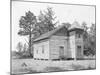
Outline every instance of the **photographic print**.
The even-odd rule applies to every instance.
[[[40,73],[55,72],[70,71],[87,70],[91,70],[96,69],[96,19],[95,21],[96,15],[96,6],[94,5],[86,5],[76,4],[56,3],[43,2],[29,1],[22,1],[12,0],[11,3],[11,74],[29,74]]]

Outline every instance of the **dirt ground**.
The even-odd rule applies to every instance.
[[[61,60],[57,61],[45,60],[41,60],[27,59],[12,59],[11,72],[12,74],[27,73],[34,73],[45,72],[49,72],[62,71],[77,70],[84,70],[95,69],[96,65],[95,64],[95,60]]]

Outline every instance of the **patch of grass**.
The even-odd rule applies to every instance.
[[[23,68],[19,69],[19,70],[14,72],[12,75],[16,75],[28,74],[37,73],[41,73],[39,71],[35,70],[34,70],[31,68],[24,68],[22,69]],[[19,74],[17,74],[17,73],[18,73]]]
[[[87,69],[87,70],[91,70],[96,68],[94,66],[94,68],[89,65]]]
[[[72,64],[71,66],[73,70],[80,70],[85,69],[84,66],[80,65],[78,65]]]
[[[44,71],[49,72],[56,72],[63,71],[65,70],[59,67],[46,67],[44,70]]]

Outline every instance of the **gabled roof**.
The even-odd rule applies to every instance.
[[[69,28],[68,27],[67,23],[66,25],[62,25],[55,29],[46,33],[41,35],[37,38],[33,40],[33,42],[37,41],[48,38],[49,37],[55,33],[62,28],[65,27],[69,29],[67,30],[71,30],[77,28],[78,29],[82,29],[82,28],[76,20]]]
[[[67,26],[63,25],[62,25],[57,28],[44,34],[41,35],[37,38],[33,40],[36,41],[50,37],[52,35],[62,28]]]

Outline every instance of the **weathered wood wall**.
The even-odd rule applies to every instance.
[[[75,32],[73,31],[74,32],[70,32],[69,36],[70,34],[69,39],[69,49],[71,52],[71,58],[76,58],[76,54],[75,45]]]
[[[34,45],[34,54],[33,54],[35,59],[49,59],[49,40],[48,40],[35,44]]]
[[[83,33],[81,31],[81,33],[78,31],[77,30],[76,35],[80,33],[81,34],[80,37],[81,38],[77,38],[76,36],[75,40],[76,50],[76,58],[84,58],[84,54],[83,49],[84,51],[83,46],[84,48],[83,41]],[[81,51],[79,53],[77,50],[77,46],[81,46]]]
[[[62,46],[64,47],[64,57],[68,58],[72,55],[69,54],[71,54],[69,50],[67,48],[67,37],[65,36],[55,36],[55,35],[51,37],[50,42],[50,59],[59,59],[60,54],[59,53],[59,47]]]
[[[39,42],[35,43],[34,48],[34,55],[33,53],[34,57],[34,58],[41,59],[59,59],[60,55],[60,51],[58,50],[60,50],[60,46],[63,46],[64,48],[64,57],[67,58],[76,58],[74,59],[79,58],[83,58],[83,35],[81,35],[81,38],[77,38],[76,35],[82,31],[78,31],[76,30],[68,32],[69,31],[65,28],[64,28],[62,29],[61,29],[47,39],[42,39],[44,40],[38,41]],[[82,51],[77,52],[79,51],[77,51],[77,46],[81,46],[82,50]],[[44,48],[44,53],[42,52],[43,50],[43,46]],[[37,52],[38,49],[38,54]],[[81,55],[78,55],[79,54]]]

